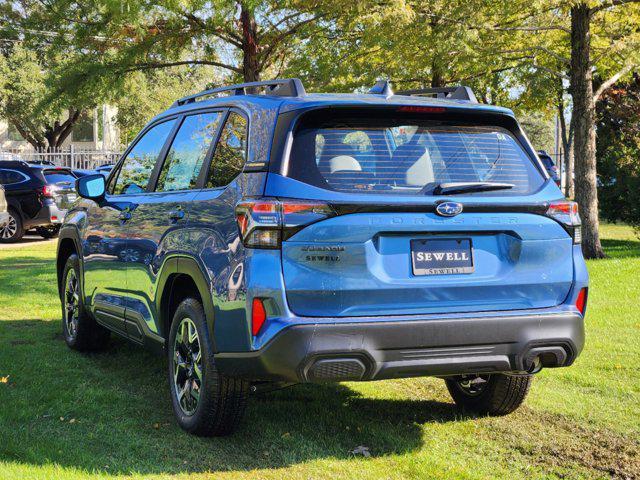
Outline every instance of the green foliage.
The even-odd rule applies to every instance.
[[[68,109],[71,105],[68,98],[58,96],[54,98],[49,97],[56,70],[63,67],[64,61],[49,57],[47,62],[33,50],[18,44],[6,56],[0,55],[0,117],[5,118],[15,126],[23,137],[36,146],[43,147],[47,146],[45,135],[47,130],[55,123],[66,119]]]
[[[112,102],[118,109],[116,120],[121,132],[121,140],[123,144],[128,144],[151,118],[165,110],[177,99],[189,94],[205,89],[212,84],[216,85],[220,83],[219,77],[211,67],[196,68],[185,66],[163,69],[131,72],[125,78],[121,88],[121,95]]]
[[[628,222],[635,225],[640,236],[640,76],[635,75],[631,81],[618,84],[603,96],[597,107],[597,147],[598,169],[600,182],[599,195],[601,214],[607,220]]]
[[[540,150],[553,151],[554,149],[555,137],[554,139],[555,128],[554,121],[555,117],[545,112],[523,111],[518,116],[519,122],[536,150]]]

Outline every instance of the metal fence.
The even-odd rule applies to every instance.
[[[43,151],[11,149],[0,150],[0,160],[21,160],[31,162],[45,163],[77,169],[94,169],[102,165],[115,164],[123,153],[119,151],[109,150],[94,150],[77,148],[73,146],[66,148]]]

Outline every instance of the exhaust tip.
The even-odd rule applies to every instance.
[[[531,374],[539,372],[543,367],[548,368],[561,367],[567,364],[569,356],[566,350],[561,346],[548,346],[546,347],[538,347],[530,349],[524,357],[523,364],[524,370]]]

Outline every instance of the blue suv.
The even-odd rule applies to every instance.
[[[70,348],[85,351],[105,348],[111,332],[167,355],[172,406],[181,428],[198,435],[228,435],[240,422],[250,391],[308,382],[364,381],[421,376],[443,377],[455,403],[470,411],[492,415],[509,414],[523,402],[535,373],[544,367],[571,366],[583,347],[588,278],[580,247],[580,222],[576,204],[563,199],[510,110],[476,103],[472,90],[462,87],[392,93],[389,83],[379,82],[366,94],[307,94],[298,79],[241,84],[212,90],[181,99],[144,127],[107,178],[93,174],[76,180],[80,198],[67,213],[58,244],[57,267],[65,339]]]

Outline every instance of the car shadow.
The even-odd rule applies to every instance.
[[[236,434],[223,438],[199,438],[183,432],[174,421],[166,382],[165,359],[119,339],[114,339],[108,349],[102,353],[82,354],[68,350],[61,336],[59,322],[21,320],[0,322],[0,338],[4,339],[0,354],[0,377],[8,377],[7,383],[0,383],[0,438],[8,439],[0,450],[0,460],[39,465],[55,464],[88,472],[99,471],[121,474],[136,472],[145,474],[238,471],[283,467],[323,458],[344,459],[359,454],[381,456],[414,451],[422,446],[424,424],[441,423],[463,418],[453,404],[439,401],[367,398],[345,384],[299,385],[281,390],[252,396],[245,419]]]

